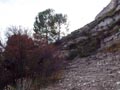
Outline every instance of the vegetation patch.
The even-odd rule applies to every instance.
[[[103,51],[104,52],[115,52],[120,50],[120,42],[116,43],[115,43],[110,46],[105,48]]]
[[[35,88],[34,90],[39,90],[41,87],[46,86],[52,84],[57,81],[61,78],[62,74],[61,70],[63,69],[63,58],[59,57],[59,51],[57,47],[53,44],[49,44],[43,39],[34,37],[34,39],[30,37],[25,33],[18,30],[18,32],[10,32],[13,33],[9,35],[8,38],[7,42],[5,47],[3,47],[3,51],[1,48],[0,57],[0,62],[1,60],[0,69],[0,90],[8,90],[12,88],[14,88],[17,90],[32,90],[31,88]]]
[[[72,50],[70,50],[68,55],[67,60],[73,60],[77,55],[78,57],[78,50],[74,49]]]
[[[78,44],[78,48],[77,46],[78,52],[80,57],[84,57],[88,56],[92,54],[100,47],[100,43],[99,39],[92,37],[94,38],[89,38],[89,39],[83,42]]]

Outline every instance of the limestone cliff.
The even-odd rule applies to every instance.
[[[99,50],[100,50],[106,47],[107,46],[111,45],[116,42],[120,39],[120,31],[119,33],[120,25],[120,0],[113,0],[108,4],[110,5],[108,5],[96,16],[95,20],[89,23],[83,27],[73,32],[69,35],[63,39],[63,46],[64,46],[63,48],[71,54],[71,53],[75,53],[78,54],[83,57],[83,56],[87,56],[92,54]],[[75,55],[73,56],[78,56],[76,55]]]
[[[118,3],[118,0],[111,0],[111,2],[99,13],[96,17],[96,19],[100,17],[102,17],[108,13],[109,12],[113,11],[116,7]]]

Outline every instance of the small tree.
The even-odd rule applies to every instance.
[[[67,20],[67,16],[62,14],[55,14],[54,18],[55,22],[56,27],[55,25],[57,32],[57,40],[60,40],[61,36],[61,28],[62,24],[66,25]]]
[[[17,31],[16,29],[16,31],[12,31],[11,35],[9,35],[5,49],[4,54],[5,59],[3,64],[6,69],[6,70],[10,72],[12,76],[11,78],[12,78],[11,82],[15,81],[16,85],[16,88],[19,88],[21,90],[25,90],[22,88],[30,88],[28,87],[27,87],[29,83],[30,83],[32,79],[31,77],[33,73],[32,74],[30,66],[31,67],[30,65],[29,67],[29,62],[31,62],[33,61],[29,61],[27,58],[28,54],[29,54],[28,52],[32,50],[34,46],[34,42],[33,42],[32,38],[29,37],[26,33],[22,33],[22,31]],[[26,86],[25,84],[27,83],[24,83],[25,81],[26,80],[28,84]],[[13,29],[15,30],[15,28]]]
[[[43,37],[41,38],[46,38],[47,42],[50,41],[48,42],[52,42],[60,39],[61,35],[60,37],[61,33],[61,27],[62,25],[66,25],[67,19],[67,15],[59,14],[55,14],[53,9],[46,9],[46,10],[39,13],[37,17],[36,15],[36,19],[34,23],[34,31],[40,35]]]
[[[0,66],[0,85],[0,89],[3,90],[2,88],[10,86],[16,86],[14,87],[18,90],[30,90],[30,89],[32,86],[34,81],[36,81],[36,83],[38,79],[42,80],[41,82],[45,84],[46,82],[50,80],[49,77],[51,77],[59,71],[60,71],[62,63],[62,59],[58,56],[59,54],[58,49],[52,44],[47,44],[45,40],[38,36],[37,38],[37,35],[34,39],[30,37],[25,33],[22,33],[24,32],[18,30],[14,28],[12,29],[11,27],[10,31],[13,31],[9,34],[6,35],[8,35],[8,39],[5,48],[4,46],[4,50],[2,53],[4,60],[3,60],[1,65]],[[39,86],[41,85],[38,85],[39,81],[37,84],[38,87]],[[14,31],[15,29],[15,33]]]

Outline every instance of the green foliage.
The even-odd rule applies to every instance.
[[[93,37],[88,34],[86,34],[87,36],[85,37],[88,37],[84,40],[82,40],[78,42],[77,43],[73,41],[73,43],[69,44],[67,48],[68,48],[69,52],[67,58],[69,60],[73,60],[76,56],[85,57],[90,55],[96,52],[96,51],[100,46],[100,39],[96,37]]]
[[[49,42],[53,42],[60,39],[61,37],[61,32],[62,34],[61,30],[61,26],[64,25],[68,26],[67,25],[66,23],[67,21],[67,16],[60,13],[61,14],[56,14],[53,9],[46,9],[45,11],[39,12],[37,16],[36,17],[34,24],[34,29],[35,33],[37,33],[43,38],[47,38],[45,39]]]
[[[79,43],[77,48],[78,50],[79,56],[81,57],[85,57],[90,55],[94,53],[100,46],[100,40],[98,38],[94,37],[89,37],[88,39],[84,41]]]

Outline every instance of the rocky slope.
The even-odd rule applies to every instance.
[[[98,53],[94,55],[90,56],[86,58],[77,58],[67,66],[65,70],[65,74],[62,78],[58,83],[53,85],[46,88],[40,89],[43,90],[119,90],[120,88],[120,52],[115,52],[117,53]]]
[[[67,59],[71,59],[73,61],[69,61],[68,60],[69,64],[65,69],[64,74],[59,82],[54,85],[50,86],[46,88],[40,89],[43,90],[120,90],[120,0],[111,0],[111,2],[96,16],[95,20],[81,28],[73,32],[69,35],[66,37],[62,39],[62,50],[63,56],[67,57]]]

